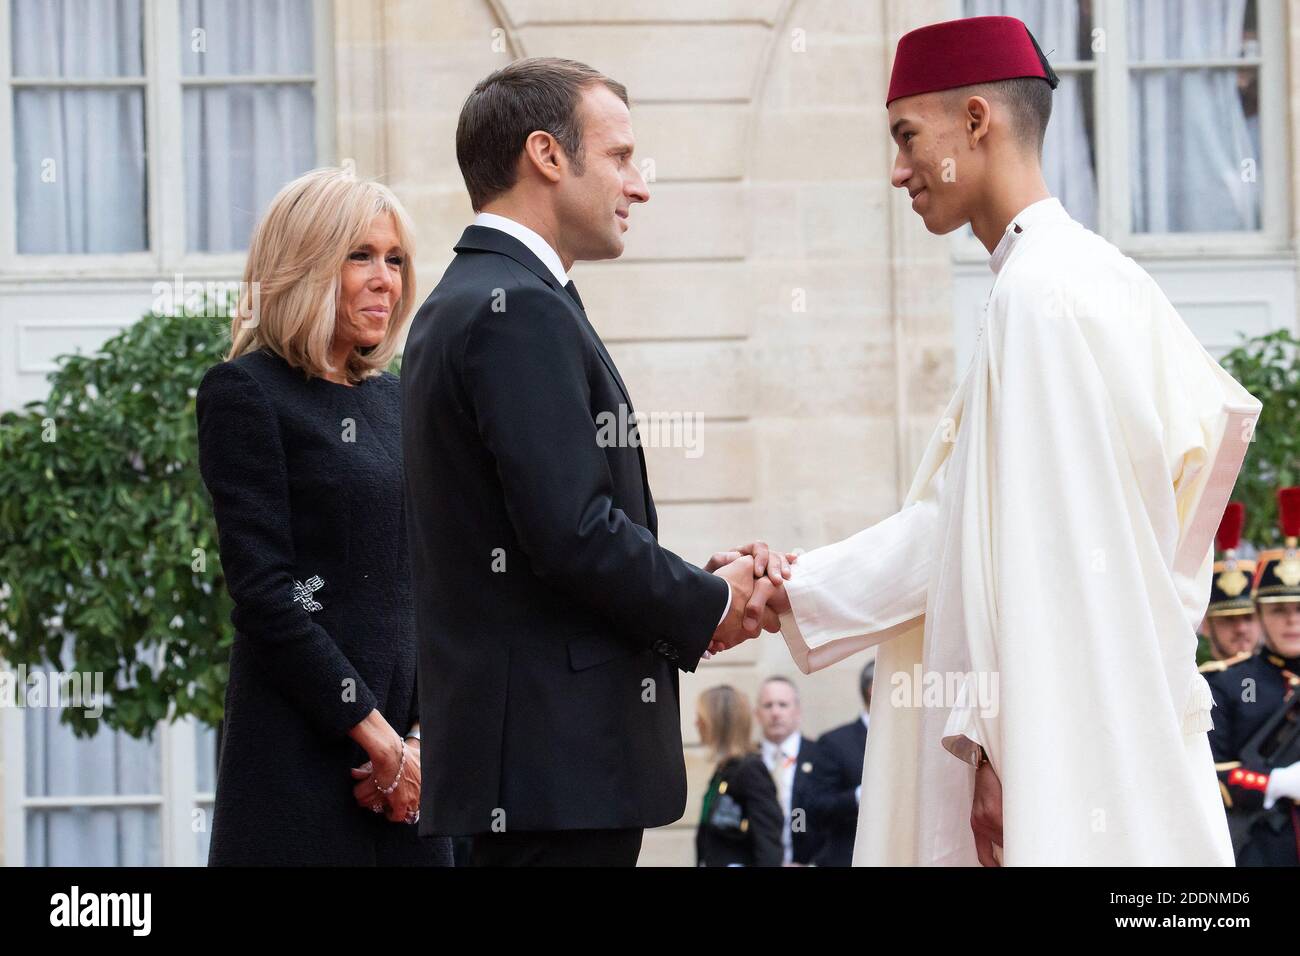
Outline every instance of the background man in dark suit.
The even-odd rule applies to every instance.
[[[864,707],[858,719],[827,732],[817,741],[822,758],[817,766],[819,781],[826,792],[822,825],[827,836],[814,862],[819,866],[851,866],[857,825],[875,665],[873,660],[863,668],[860,677],[860,692]]]
[[[456,257],[413,321],[403,361],[403,439],[409,538],[420,635],[420,715],[425,737],[421,833],[471,836],[475,864],[634,864],[645,827],[673,823],[685,810],[686,782],[680,731],[678,669],[692,671],[710,644],[721,650],[759,632],[756,618],[747,632],[743,616],[757,569],[781,581],[786,562],[761,547],[715,576],[658,546],[656,514],[637,432],[607,427],[635,415],[624,383],[588,318],[568,272],[574,262],[620,256],[632,206],[650,198],[637,167],[625,88],[582,64],[554,58],[517,61],[479,82],[463,107],[457,131],[457,156],[477,217],[456,246]]]
[[[761,754],[775,785],[784,816],[783,845],[783,864],[811,865],[825,837],[821,823],[825,812],[825,782],[817,775],[821,757],[816,743],[801,734],[801,707],[797,687],[782,675],[766,678],[759,690],[755,710],[762,737]]]

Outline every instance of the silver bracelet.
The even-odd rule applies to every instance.
[[[402,742],[402,750],[396,777],[391,785],[387,788],[379,787],[376,780],[376,785],[379,792],[386,796],[391,794],[397,787],[401,780],[406,760],[407,752],[407,746],[404,739]]]

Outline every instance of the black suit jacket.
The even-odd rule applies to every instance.
[[[797,757],[791,797],[792,817],[789,824],[792,830],[791,837],[792,862],[805,865],[813,863],[825,840],[825,830],[822,822],[825,817],[829,795],[826,789],[826,781],[821,772],[822,755],[818,743],[806,736],[802,736]],[[803,810],[803,827],[795,830],[794,810]]]
[[[656,544],[656,517],[640,447],[598,441],[601,416],[633,412],[626,388],[579,303],[521,242],[497,230],[471,225],[456,246],[457,255],[414,319],[402,363],[403,439],[407,519],[418,628],[420,712],[424,746],[421,834],[455,835],[485,832],[647,827],[671,823],[685,810],[686,785],[680,730],[678,668],[694,670],[728,601],[728,585]]]
[[[858,818],[858,803],[855,792],[862,782],[867,729],[859,717],[850,723],[830,730],[817,741],[821,756],[817,774],[825,793],[825,799],[820,826],[826,838],[815,859],[817,866],[851,866]]]

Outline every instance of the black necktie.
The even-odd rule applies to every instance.
[[[575,285],[572,280],[569,280],[564,287],[566,291],[570,295],[581,310],[585,312],[585,308],[579,295]]]

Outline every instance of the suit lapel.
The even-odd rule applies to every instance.
[[[631,415],[633,409],[629,393],[612,359],[595,329],[591,324],[584,310],[573,304],[582,324],[596,348],[603,362],[616,382]]]
[[[588,319],[585,312],[559,283],[554,275],[522,242],[499,230],[488,227],[470,225],[454,248],[455,252],[472,251],[492,252],[507,256],[526,268],[543,281],[560,296],[576,317],[595,347],[603,363],[614,379],[631,414],[633,408],[627,388],[603,343]]]
[[[617,384],[627,408],[629,417],[634,415],[635,411],[627,389],[613,361],[596,331],[587,317],[584,309],[579,308],[575,302],[573,306],[603,362]],[[642,443],[639,439],[636,447],[643,486],[643,494],[647,519],[647,528],[657,539],[657,516],[650,490],[647,465]],[[566,291],[565,298],[572,302]]]
[[[498,253],[515,261],[537,276],[562,298],[590,339],[602,361],[617,385],[630,416],[634,415],[634,409],[626,386],[605,346],[587,317],[585,311],[560,284],[552,272],[520,241],[504,232],[490,227],[472,225],[467,228],[454,248],[457,253],[473,251]],[[647,515],[647,528],[657,537],[657,517],[649,487],[647,466],[642,445],[638,442],[637,448]]]

